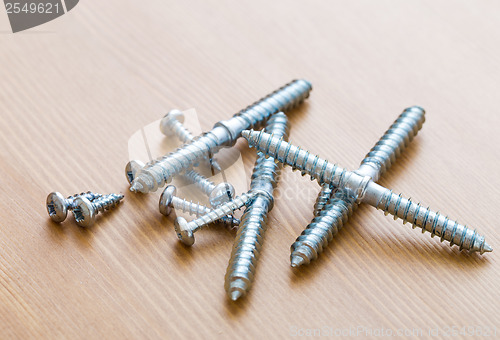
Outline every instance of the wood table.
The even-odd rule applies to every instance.
[[[291,141],[353,170],[359,162],[404,108],[417,104],[427,109],[425,127],[379,183],[478,229],[496,250],[500,244],[500,231],[496,228],[500,180],[499,89],[500,3],[493,1],[228,1],[107,1],[82,1],[63,17],[32,29],[12,34],[6,13],[0,9],[0,189],[0,338],[23,338],[283,338],[316,335],[372,337],[378,336],[472,338],[500,334],[500,270],[497,252],[470,255],[401,223],[369,206],[362,206],[317,261],[295,271],[289,265],[290,246],[309,222],[319,185],[286,167],[281,177],[253,288],[246,298],[234,304],[225,296],[223,281],[235,233],[215,226],[199,232],[194,247],[182,247],[173,230],[173,218],[158,213],[158,192],[145,195],[129,193],[123,170],[137,144],[129,143],[141,131],[157,130],[157,121],[172,108],[195,109],[201,132],[296,77],[309,80],[314,86],[309,100],[290,113]],[[54,190],[66,195],[88,190],[126,195],[122,205],[100,217],[90,229],[78,228],[70,218],[61,224],[51,223],[45,208],[45,195]],[[256,153],[241,139],[234,150],[241,152],[240,193],[247,188]],[[153,149],[161,146],[161,139],[147,141]]]

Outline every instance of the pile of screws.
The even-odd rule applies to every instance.
[[[53,192],[48,195],[46,201],[46,205],[49,216],[54,222],[59,223],[63,222],[66,219],[68,211],[72,211],[77,225],[81,227],[90,227],[95,221],[97,214],[116,206],[124,197],[123,195],[112,194],[104,195],[93,193],[89,191],[89,192],[74,195],[66,198],[59,192]]]
[[[130,161],[125,170],[131,191],[145,193],[157,191],[178,175],[194,185],[209,198],[210,207],[195,203],[176,196],[176,189],[172,184],[165,187],[160,199],[159,208],[162,215],[169,215],[173,208],[194,215],[195,219],[188,222],[183,216],[175,219],[175,230],[180,241],[189,247],[195,243],[194,233],[211,223],[219,223],[238,228],[225,278],[225,289],[230,299],[234,301],[247,294],[251,286],[267,225],[267,217],[274,204],[273,194],[282,164],[300,170],[303,176],[307,174],[321,186],[314,208],[314,218],[291,247],[291,267],[299,267],[316,259],[347,221],[359,204],[366,203],[413,226],[449,242],[450,246],[456,245],[471,252],[491,252],[492,248],[476,231],[392,192],[376,183],[414,138],[422,127],[425,120],[425,110],[416,106],[405,109],[366,156],[357,171],[349,171],[340,167],[287,142],[289,126],[287,116],[283,113],[294,108],[308,98],[313,86],[306,80],[294,80],[236,114],[230,119],[216,123],[212,130],[195,138],[183,125],[184,117],[180,110],[172,110],[161,120],[160,129],[164,135],[175,135],[185,144],[177,150],[146,164],[136,160]],[[243,137],[258,151],[249,191],[236,197],[234,187],[226,182],[217,185],[194,169],[202,162],[207,162],[212,169],[223,170],[213,157],[220,149],[234,146],[238,138]],[[59,193],[51,193],[47,200],[47,208],[52,219],[57,222],[64,220],[68,210],[72,210],[79,225],[89,227],[98,211],[117,203],[123,196],[101,196],[89,193],[65,199]],[[241,221],[232,216],[235,211],[245,207]],[[253,131],[262,126],[262,131]]]

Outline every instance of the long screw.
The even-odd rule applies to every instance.
[[[222,183],[216,184],[204,176],[194,170],[190,170],[185,172],[183,177],[196,186],[205,194],[208,196],[211,207],[216,207],[223,203],[230,201],[235,195],[235,190],[232,184],[226,182]]]
[[[251,286],[254,276],[265,234],[267,227],[268,214],[272,209],[274,205],[274,199],[273,194],[281,168],[282,167],[271,158],[266,159],[262,153],[258,153],[252,176],[250,190],[257,193],[256,197],[247,207],[242,217],[242,222],[235,238],[231,255],[225,277],[225,289],[230,299],[234,301],[243,296],[248,292]],[[272,116],[267,123],[265,130],[279,137],[287,138],[289,129],[287,116],[284,113],[280,112]]]
[[[409,221],[416,227],[420,227],[424,231],[428,231],[433,235],[440,236],[441,241],[446,240],[452,245],[457,244],[460,250],[465,249],[471,252],[491,252],[493,248],[485,242],[484,237],[464,225],[460,224],[437,212],[431,210],[411,201],[374,182],[369,176],[364,176],[344,169],[317,156],[312,156],[310,152],[302,149],[264,132],[260,132],[245,130],[242,134],[248,141],[251,146],[284,164],[289,165],[294,169],[301,170],[302,174],[309,174],[312,179],[316,179],[321,184],[329,183],[336,187],[346,188],[356,194],[357,203],[366,203],[374,207],[403,220],[403,224]]]
[[[96,199],[91,202],[87,198],[83,197],[77,197],[74,202],[73,212],[77,225],[81,227],[90,227],[95,221],[96,216],[99,212],[103,213],[108,210],[117,205],[124,197],[123,195],[109,194]]]
[[[332,197],[333,191],[334,191],[332,187],[328,184],[323,184],[315,202],[314,207],[314,211],[313,209],[314,216],[318,216],[319,214],[324,208],[328,203],[328,202]]]
[[[172,212],[172,208],[177,209],[183,212],[199,217],[209,213],[213,210],[199,203],[196,203],[177,197],[176,194],[177,191],[175,186],[169,184],[164,190],[160,198],[159,205],[159,210],[163,215],[168,216]],[[232,229],[240,224],[240,220],[229,215],[228,216],[224,216],[216,222],[220,222],[227,227]]]
[[[246,205],[250,204],[257,194],[258,193],[250,191],[248,192],[236,197],[231,201],[225,203],[219,206],[208,213],[192,221],[188,222],[183,217],[178,217],[175,221],[175,230],[180,241],[186,245],[191,246],[195,243],[194,233],[205,226],[233,213],[235,211]]]
[[[160,129],[163,134],[167,136],[175,135],[183,144],[192,142],[195,137],[183,124],[185,119],[184,113],[177,109],[175,109],[168,112],[163,118],[160,122]],[[204,157],[209,163],[213,171],[221,171],[220,165],[209,155],[205,155]]]
[[[315,215],[315,217],[293,244],[291,248],[291,267],[297,267],[303,264],[308,264],[319,255],[347,221],[357,206],[354,198],[347,190],[339,190],[326,204],[324,208]],[[370,176],[375,182],[385,173],[400,154],[415,137],[425,121],[425,112],[422,108],[414,106],[406,109],[395,121],[365,157],[356,173]],[[326,185],[331,190],[330,184],[324,184],[323,189]]]
[[[52,220],[57,223],[63,222],[66,219],[68,211],[73,210],[74,205],[74,201],[76,197],[84,197],[91,201],[102,196],[101,194],[93,193],[89,191],[87,192],[73,195],[66,198],[59,192],[53,192],[48,195],[46,201],[47,212]]]
[[[212,130],[197,137],[190,143],[183,146],[176,151],[149,163],[138,173],[131,186],[130,191],[145,193],[156,190],[172,179],[172,177],[191,167],[195,162],[205,155],[214,154],[224,147],[233,146],[243,130],[260,126],[273,114],[280,111],[286,111],[298,105],[308,97],[312,88],[310,83],[305,80],[294,80],[236,114],[230,120],[217,122]]]

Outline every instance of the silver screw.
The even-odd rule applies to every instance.
[[[271,158],[266,159],[262,153],[258,153],[256,162],[253,171],[250,190],[257,193],[255,199],[247,207],[242,217],[242,221],[236,237],[234,241],[231,255],[225,277],[225,289],[230,299],[234,301],[243,296],[249,291],[254,277],[257,264],[267,227],[268,212],[272,210],[274,203],[273,193],[282,167]],[[288,120],[285,114],[281,112],[272,116],[267,123],[265,129],[276,136],[287,138],[288,134]]]
[[[74,203],[75,198],[80,196],[86,198],[91,201],[103,195],[90,192],[78,194],[65,198],[62,194],[58,192],[54,192],[50,193],[47,197],[46,202],[47,211],[52,221],[59,223],[65,220],[67,216],[67,213],[73,209]]]
[[[195,243],[194,233],[203,227],[220,219],[225,216],[232,214],[233,212],[250,203],[255,197],[257,193],[250,191],[248,192],[236,197],[231,201],[225,203],[214,209],[208,213],[192,221],[188,222],[183,217],[178,217],[175,221],[175,230],[180,241],[186,245],[191,246]]]
[[[189,143],[193,141],[194,137],[188,129],[183,125],[185,118],[184,113],[177,109],[175,109],[168,112],[160,122],[160,129],[163,134],[167,136],[175,135],[182,143]],[[213,171],[222,171],[220,166],[210,154],[203,156],[209,163]]]
[[[345,188],[356,193],[357,203],[366,203],[374,207],[403,220],[403,225],[410,220],[414,227],[418,226],[432,235],[440,236],[441,241],[446,240],[450,242],[450,246],[455,244],[459,246],[460,250],[465,249],[471,252],[491,252],[493,248],[485,242],[485,238],[473,230],[440,214],[411,201],[374,182],[369,176],[363,176],[340,167],[317,156],[312,156],[310,152],[302,149],[264,132],[246,131],[241,134],[248,140],[250,146],[255,146],[258,150],[295,169],[301,170],[302,174],[309,174],[312,179],[316,179],[321,184],[331,184],[336,187]]]
[[[183,124],[185,119],[184,113],[177,109],[175,109],[170,111],[164,116],[160,122],[160,129],[163,134],[167,136],[171,136],[175,135],[183,143],[188,143],[192,141],[194,137],[187,128],[185,128]]]
[[[347,221],[353,212],[358,207],[352,194],[345,190],[339,190],[327,203],[325,207],[315,215],[316,216],[291,246],[291,267],[297,267],[303,264],[308,264],[319,255]],[[419,107],[410,107],[403,112],[390,127],[366,156],[362,162],[360,168],[355,172],[371,177],[375,182],[385,173],[400,154],[415,137],[425,121],[425,111]],[[331,188],[329,184],[324,184],[323,187]]]
[[[197,217],[210,213],[213,210],[199,203],[194,203],[178,197],[176,197],[176,187],[172,185],[168,185],[164,190],[160,198],[159,205],[159,212],[166,216],[170,215],[172,208],[177,209],[181,211]],[[223,216],[220,220],[215,222],[220,222],[231,229],[240,224],[239,220],[229,215],[230,216]]]
[[[125,174],[127,179],[130,185],[132,183],[136,175],[145,165],[144,163],[138,160],[132,160],[127,163],[125,170]]]
[[[328,203],[328,202],[332,197],[333,191],[334,191],[332,187],[328,184],[323,184],[320,191],[318,195],[314,206],[314,211],[313,209],[314,216],[318,216],[319,214],[324,208]]]
[[[190,182],[194,184],[204,193],[208,196],[211,207],[216,207],[223,203],[230,201],[235,195],[235,190],[232,184],[226,182],[218,184],[217,185],[207,178],[194,170],[190,170],[185,172],[183,177]]]
[[[123,195],[110,194],[101,197],[91,202],[87,198],[83,197],[77,197],[74,202],[73,212],[77,225],[81,227],[90,227],[95,221],[96,216],[99,212],[104,213],[104,211],[116,206],[124,197]]]
[[[196,161],[208,154],[214,154],[224,147],[233,146],[243,130],[259,126],[267,120],[274,113],[291,109],[299,104],[308,97],[312,88],[310,83],[304,80],[295,80],[277,90],[236,114],[230,120],[217,122],[213,129],[207,133],[203,134],[176,151],[149,163],[138,173],[131,186],[130,191],[145,193],[156,190],[170,181],[172,177],[191,167]]]

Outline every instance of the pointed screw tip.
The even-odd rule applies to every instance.
[[[232,301],[236,301],[237,300],[241,297],[242,297],[242,295],[241,291],[237,290],[235,290],[231,292],[230,297]]]
[[[242,136],[246,139],[248,140],[249,136],[250,136],[250,132],[252,131],[248,130],[243,130],[242,132]]]
[[[141,191],[143,187],[142,186],[140,183],[136,182],[131,185],[130,190],[132,192],[137,192]]]
[[[485,243],[483,249],[484,252],[492,252],[493,250],[493,249],[489,244]]]
[[[292,268],[296,268],[304,264],[305,263],[305,259],[300,256],[294,255],[291,260],[291,266]]]

